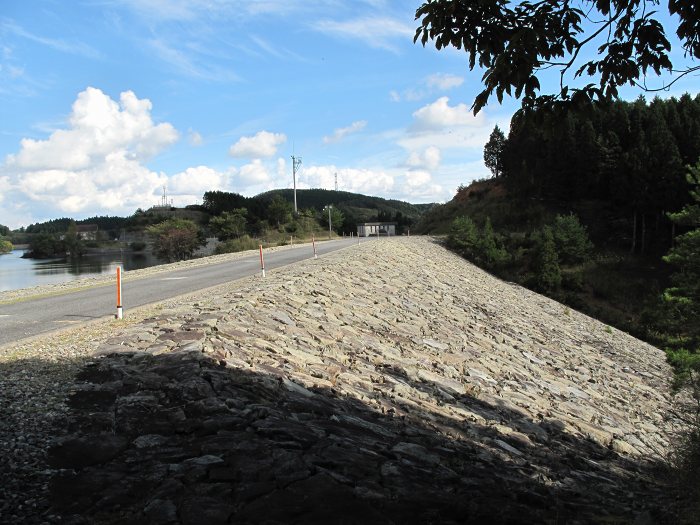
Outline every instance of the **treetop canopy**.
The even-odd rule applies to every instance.
[[[657,10],[660,0],[551,0],[512,2],[505,0],[426,0],[416,11],[416,19],[421,21],[413,39],[425,45],[431,39],[438,50],[451,45],[468,53],[470,71],[477,65],[485,70],[482,79],[484,89],[475,98],[472,108],[477,114],[486,104],[493,93],[501,103],[504,93],[521,99],[524,108],[551,106],[559,104],[585,104],[595,100],[609,100],[617,97],[618,87],[628,84],[646,91],[658,91],[667,88],[682,76],[700,70],[700,66],[678,68],[672,62],[671,47]],[[700,3],[696,0],[668,0],[667,10],[679,20],[676,33],[684,50],[684,59],[700,59]],[[548,70],[559,71],[559,92],[541,94],[540,77]],[[665,72],[675,76],[671,82],[655,89],[646,85],[646,74],[653,71],[657,76]],[[569,87],[571,73],[573,78],[588,77],[594,81],[578,87]],[[584,62],[583,56],[590,56],[598,45],[596,57]]]

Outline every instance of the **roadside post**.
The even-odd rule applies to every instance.
[[[259,248],[260,256],[261,272],[263,279],[265,276],[265,270],[263,254],[263,249],[262,244],[260,244]]]
[[[317,252],[315,242],[315,238],[316,237],[312,236],[312,243],[313,247],[314,259],[317,259]]]
[[[121,266],[117,266],[116,273],[116,277],[117,281],[116,284],[116,307],[117,305],[116,319],[123,319],[122,295],[121,272]]]

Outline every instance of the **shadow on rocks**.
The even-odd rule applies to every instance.
[[[49,510],[48,487],[52,472],[47,462],[47,450],[56,437],[65,433],[65,399],[69,392],[75,372],[85,364],[84,360],[76,359],[59,362],[48,360],[22,358],[4,361],[0,367],[0,523],[17,523],[28,524],[53,522]]]
[[[664,523],[673,521],[665,508],[667,500],[652,463],[637,463],[591,441],[578,439],[553,425],[535,423],[519,413],[467,397],[460,401],[518,431],[510,436],[485,425],[414,410],[398,415],[390,410],[384,414],[353,398],[344,397],[332,389],[309,389],[290,381],[274,368],[266,375],[223,366],[200,352],[181,352],[155,356],[143,353],[110,354],[85,367],[78,376],[79,388],[70,401],[69,435],[56,441],[49,458],[57,472],[51,481],[51,504],[64,523],[141,523],[145,524],[294,523]],[[432,396],[431,384],[412,384]]]

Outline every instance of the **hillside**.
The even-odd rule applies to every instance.
[[[270,272],[265,280],[250,278],[164,305],[123,327],[111,322],[107,331],[61,342],[98,355],[83,366],[67,414],[69,432],[50,453],[55,472],[51,486],[55,513],[96,523],[131,522],[330,522],[365,523],[452,522],[457,523],[672,522],[671,495],[658,468],[673,423],[666,419],[670,404],[667,384],[671,374],[662,352],[549,299],[494,278],[425,238],[376,239],[325,257]],[[17,369],[28,370],[32,353],[18,348]],[[4,365],[11,382],[15,369]]]
[[[332,205],[340,209],[346,217],[344,223],[348,231],[356,231],[357,223],[381,220],[397,222],[399,233],[403,233],[404,228],[409,228],[413,226],[426,210],[430,209],[434,204],[423,204],[417,205],[402,201],[371,196],[350,192],[319,189],[309,189],[305,190],[297,190],[297,204],[299,209],[310,208],[321,210],[328,205]],[[277,189],[257,195],[254,199],[271,200],[274,195],[281,195],[287,202],[294,203],[294,193],[292,189]]]
[[[658,344],[659,321],[656,320],[661,292],[669,285],[670,268],[660,259],[664,252],[651,251],[645,254],[629,254],[628,239],[622,233],[627,227],[616,220],[614,207],[603,201],[584,201],[566,202],[549,199],[525,199],[509,190],[505,181],[492,179],[476,182],[459,190],[454,198],[446,204],[436,206],[424,214],[415,229],[419,233],[447,235],[456,217],[470,217],[480,229],[488,218],[493,225],[497,245],[505,250],[507,260],[497,266],[484,265],[486,269],[507,280],[514,281],[546,294],[618,328]],[[537,285],[537,269],[542,231],[553,224],[558,216],[569,216],[571,213],[578,219],[593,244],[584,261],[567,265],[561,262],[562,282],[556,289],[544,290]]]

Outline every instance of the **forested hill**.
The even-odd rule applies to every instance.
[[[297,190],[297,204],[299,208],[314,208],[319,210],[329,205],[338,206],[360,210],[367,210],[368,220],[379,213],[383,215],[400,213],[404,216],[415,219],[421,216],[425,210],[430,208],[433,204],[411,204],[407,202],[393,199],[388,199],[344,191],[339,191],[319,189],[310,189],[308,190]],[[294,190],[288,189],[281,189],[261,193],[257,198],[270,199],[275,195],[280,195],[290,202],[294,202]]]
[[[349,192],[320,189],[297,189],[297,205],[299,212],[311,216],[319,216],[323,221],[323,213],[319,213],[329,204],[343,215],[342,230],[347,233],[355,231],[357,223],[372,221],[392,221],[397,223],[397,233],[402,233],[413,226],[424,212],[434,204],[412,204],[403,201],[387,199]],[[249,216],[267,217],[270,204],[278,198],[291,205],[294,201],[294,193],[292,189],[276,189],[251,197],[244,197],[239,194],[215,191],[205,193],[203,208],[213,215],[217,215],[227,210],[246,207]]]
[[[489,215],[495,227],[525,231],[540,226],[556,213],[576,213],[599,245],[624,249],[639,253],[666,253],[675,230],[666,213],[678,211],[689,202],[689,186],[686,180],[687,167],[700,161],[700,95],[693,97],[687,94],[679,98],[655,99],[648,103],[642,98],[630,103],[621,101],[608,105],[598,105],[583,113],[555,114],[543,111],[522,112],[514,117],[507,137],[496,146],[499,195],[506,198],[484,210],[480,202],[486,188],[478,186],[467,192],[463,187],[453,201],[443,208],[437,207],[427,214],[421,228],[425,231],[447,231],[454,216],[478,210]]]

